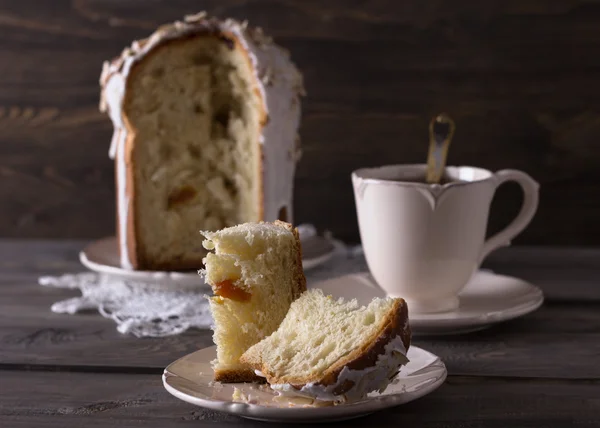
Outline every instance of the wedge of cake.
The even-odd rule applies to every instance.
[[[360,399],[370,392],[384,389],[408,360],[406,356],[411,340],[407,306],[402,298],[376,298],[367,306],[360,307],[355,300],[347,302],[331,298],[318,289],[311,289],[293,302],[287,315],[277,330],[271,335],[248,349],[242,356],[240,360],[254,369],[258,375],[265,377],[272,388],[284,394],[306,396],[319,400],[336,402]]]
[[[219,19],[200,13],[160,27],[145,39],[135,41],[113,60],[105,62],[100,80],[102,91],[100,108],[109,114],[114,130],[109,157],[115,159],[118,245],[122,267],[129,269],[174,270],[199,268],[206,251],[198,244],[197,230],[215,230],[246,222],[283,220],[291,223],[294,174],[300,151],[298,132],[300,117],[300,98],[303,93],[302,77],[286,50],[278,46],[258,28],[230,19]]]
[[[202,232],[206,239],[203,244],[207,250],[215,250],[205,257],[205,278],[212,288],[214,295],[209,300],[214,322],[214,342],[217,346],[217,358],[213,363],[215,380],[223,382],[240,382],[258,380],[254,369],[239,361],[240,356],[250,347],[275,331],[288,312],[291,303],[306,290],[306,282],[302,267],[301,246],[297,230],[287,223],[276,221],[272,223],[265,222],[241,224],[215,232]]]

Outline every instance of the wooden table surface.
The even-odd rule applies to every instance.
[[[39,275],[82,271],[76,253],[85,244],[80,241],[20,241],[0,240],[0,427],[90,427],[103,426],[134,427],[267,425],[195,407],[174,398],[163,389],[160,376],[166,365],[181,356],[212,343],[210,331],[191,331],[179,336],[153,339],[139,339],[118,334],[114,323],[95,313],[74,316],[54,314],[49,309],[53,302],[76,295],[74,291],[44,288],[36,284]],[[535,427],[600,426],[600,250],[588,249],[512,248],[498,251],[486,265],[500,273],[518,276],[542,287],[546,296],[544,306],[532,314],[480,332],[456,337],[414,338],[414,343],[441,356],[448,368],[449,375],[444,385],[430,395],[411,403],[337,425],[341,426],[426,427]]]

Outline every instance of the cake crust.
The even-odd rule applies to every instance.
[[[216,369],[214,372],[214,380],[218,382],[227,383],[234,383],[249,382],[264,383],[265,379],[261,377],[256,375],[252,370],[242,369],[230,369],[226,370],[222,369]]]
[[[294,276],[295,292],[292,300],[295,300],[300,297],[301,294],[307,290],[306,283],[306,279],[304,273],[302,261],[302,249],[301,242],[298,230],[290,224],[283,221],[277,220],[273,223],[287,229],[294,235],[295,241],[295,251],[297,256],[295,266],[296,270]]]

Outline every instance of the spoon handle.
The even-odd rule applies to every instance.
[[[427,170],[426,179],[427,183],[435,184],[440,182],[445,168],[448,149],[454,133],[455,125],[453,120],[447,114],[443,113],[432,119],[429,128],[430,140],[427,164]]]

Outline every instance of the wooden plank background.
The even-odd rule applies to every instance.
[[[358,239],[349,174],[356,167],[394,162],[422,162],[426,156],[427,122],[436,112],[448,111],[458,123],[449,162],[453,164],[474,164],[492,169],[517,168],[528,172],[541,183],[541,209],[528,230],[514,242],[523,244],[600,245],[600,149],[600,2],[577,0],[552,1],[510,0],[463,1],[377,0],[369,1],[311,0],[0,0],[0,236],[39,238],[95,238],[114,233],[113,166],[107,155],[111,131],[110,121],[98,111],[98,82],[102,61],[119,53],[131,40],[148,35],[157,25],[203,9],[222,17],[231,16],[261,26],[290,51],[305,76],[308,95],[303,106],[302,138],[305,152],[296,176],[296,221],[312,223],[352,242]],[[497,230],[514,215],[520,202],[519,190],[507,184],[494,202],[490,228]]]
[[[164,391],[160,377],[166,365],[186,354],[212,344],[210,330],[191,330],[176,336],[140,339],[118,333],[114,322],[91,311],[77,315],[55,314],[49,310],[51,303],[79,295],[79,291],[41,287],[36,283],[39,275],[81,271],[77,256],[85,241],[0,240],[0,427],[120,427],[211,426],[225,428],[241,426],[253,427],[282,426],[249,421],[182,402]],[[451,336],[413,336],[413,344],[439,355],[447,366],[449,376],[440,388],[420,400],[332,426],[339,427],[419,427],[427,428],[536,427],[600,427],[600,368],[597,361],[600,350],[600,277],[598,249],[519,247],[498,250],[485,263],[497,273],[515,275],[539,286],[546,296],[543,306],[533,313],[471,334]]]

